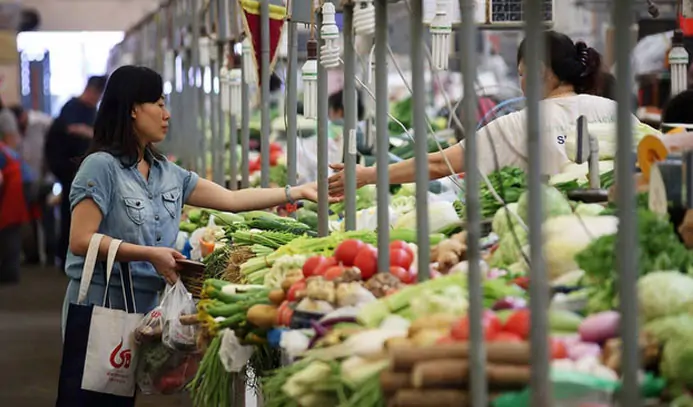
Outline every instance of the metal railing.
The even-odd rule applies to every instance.
[[[162,61],[155,67],[171,73],[164,79],[171,82],[170,105],[173,113],[169,149],[179,154],[184,165],[206,176],[207,153],[211,151],[212,168],[216,169],[214,180],[221,183],[230,174],[230,188],[249,187],[249,121],[253,96],[259,91],[263,102],[269,100],[269,3],[263,0],[261,10],[262,33],[260,90],[248,78],[255,74],[247,71],[249,64],[243,63],[242,100],[230,100],[231,104],[242,103],[241,115],[229,114],[217,106],[219,97],[230,97],[214,87],[231,48],[241,40],[239,3],[228,0],[207,0],[218,6],[211,6],[203,0],[172,0],[129,32],[126,40],[116,52],[132,54],[136,63],[143,63],[144,50],[155,50],[156,56],[148,61]],[[612,0],[616,42],[618,121],[617,186],[619,223],[617,256],[623,351],[623,388],[619,405],[633,407],[641,405],[637,375],[639,366],[636,292],[637,270],[636,227],[632,154],[633,144],[631,114],[631,68],[629,63],[634,0]],[[550,378],[548,326],[549,290],[542,246],[541,227],[544,216],[540,190],[543,139],[540,101],[543,97],[541,72],[544,53],[542,0],[524,0],[523,5],[526,22],[523,26],[526,36],[527,125],[529,162],[529,238],[531,269],[531,406],[552,407]],[[479,195],[480,174],[476,169],[479,158],[475,154],[477,142],[475,132],[466,131],[466,186],[471,334],[471,394],[473,407],[488,406],[484,344],[481,320],[483,310],[482,299],[479,241],[481,237]],[[425,88],[424,69],[425,53],[423,41],[423,0],[409,0],[411,7],[411,55],[414,131],[416,142],[417,237],[420,246],[428,247],[428,191],[429,181],[427,157],[428,126],[425,114]],[[353,32],[355,3],[341,4],[344,22],[343,62],[345,81],[345,124],[344,128],[346,219],[347,230],[355,228],[356,206],[355,196],[356,178],[355,130],[357,125],[355,76],[357,69]],[[377,131],[377,184],[389,185],[387,60],[388,56],[388,0],[375,0],[376,19],[375,46],[375,127]],[[297,134],[297,88],[300,69],[297,57],[297,28],[303,23],[296,0],[288,3],[288,68],[286,78],[286,101],[288,184],[296,184]],[[327,81],[325,68],[319,67],[319,78],[317,134],[318,139],[319,233],[328,234]],[[478,0],[458,0],[463,22],[459,26],[462,40],[464,89],[475,89],[476,69],[476,32],[480,28],[473,16]],[[261,104],[261,185],[266,188],[269,183],[270,116],[268,102]],[[214,42],[216,49],[214,62],[200,60],[200,37],[204,34],[200,22],[207,10],[216,10]],[[389,263],[389,218],[387,205],[378,206],[379,269],[387,271]],[[465,92],[463,104],[463,128],[476,129],[476,92]],[[417,270],[428,270],[430,259],[427,250],[420,250]],[[378,202],[388,202],[390,189],[382,187],[378,189]],[[226,175],[222,164],[227,161],[234,165],[240,162],[240,175],[234,168]],[[211,92],[204,91],[205,71],[210,72]],[[237,125],[240,129],[241,156],[236,156]],[[157,25],[156,35],[141,35],[153,24]],[[230,148],[222,148],[228,139]]]

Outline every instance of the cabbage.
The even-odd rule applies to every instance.
[[[452,225],[459,225],[461,222],[452,203],[443,201],[430,202],[428,210],[429,214],[429,228],[431,232],[435,233],[445,229]],[[413,210],[399,217],[394,224],[394,229],[416,229],[416,211]]]
[[[544,210],[548,218],[564,215],[572,214],[572,209],[569,202],[567,200],[559,190],[553,187],[542,185],[542,187],[544,198],[543,202],[544,206]],[[528,221],[528,216],[529,194],[527,190],[519,197],[517,212],[526,224]]]
[[[586,204],[582,203],[578,204],[575,210],[575,214],[582,216],[596,216],[603,212],[605,208],[599,204]]]
[[[518,224],[516,217],[512,215],[517,213],[518,203],[510,203],[505,206],[500,208],[496,213],[493,218],[492,223],[492,230],[499,236],[503,236],[506,232],[510,231],[510,228]],[[508,224],[508,218],[510,218],[510,224]]]
[[[638,303],[641,316],[648,322],[661,317],[679,314],[693,309],[693,278],[676,271],[656,271],[642,276],[638,281]]]
[[[682,313],[682,314],[667,316],[653,320],[644,325],[642,329],[653,336],[658,343],[663,344],[668,340],[675,337],[682,337],[689,338],[693,337],[693,315],[686,313]]]
[[[514,230],[517,237],[517,242],[511,230],[509,231],[500,238],[498,248],[494,254],[494,260],[499,260],[501,265],[509,265],[514,263],[523,258],[522,255],[522,249],[526,244],[528,239],[527,234],[523,229],[516,227]]]
[[[410,300],[410,306],[414,315],[418,317],[423,317],[439,313],[450,314],[456,316],[461,316],[466,314],[468,309],[468,303],[466,294],[463,288],[457,285],[451,285],[438,292],[430,290],[424,292]]]
[[[580,269],[575,260],[575,255],[588,247],[591,242],[601,236],[615,234],[618,228],[618,218],[611,216],[577,216],[572,214],[549,219],[543,224],[544,242],[544,248],[547,270],[550,280],[555,279],[565,274]]]

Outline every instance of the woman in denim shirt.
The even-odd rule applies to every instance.
[[[153,145],[164,140],[169,124],[170,115],[164,104],[162,77],[155,72],[145,67],[125,66],[116,70],[108,81],[94,126],[94,136],[89,154],[83,161],[74,181],[69,196],[72,212],[69,252],[66,263],[66,273],[70,279],[63,307],[63,331],[68,305],[77,301],[80,279],[91,236],[97,232],[105,235],[100,247],[99,259],[105,261],[111,238],[123,240],[115,262],[128,262],[132,274],[137,312],[147,312],[157,306],[158,294],[164,287],[164,282],[173,282],[177,280],[176,261],[184,257],[173,249],[184,204],[233,212],[267,208],[301,199],[317,200],[317,187],[315,183],[294,187],[230,191],[168,161]],[[95,273],[87,300],[89,304],[100,304],[103,300],[105,279],[102,263]],[[110,305],[115,308],[124,309],[124,299],[120,288],[119,265],[116,264],[111,284],[119,289],[109,290]]]

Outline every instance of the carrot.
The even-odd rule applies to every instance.
[[[398,390],[403,389],[409,387],[410,381],[410,373],[399,373],[386,370],[380,373],[380,386],[383,393],[387,396],[394,395]]]
[[[430,360],[451,359],[468,359],[470,351],[468,342],[461,342],[449,344],[439,344],[434,347],[419,347],[399,345],[394,347],[390,350],[390,356],[394,371],[410,371],[416,363]],[[528,365],[530,361],[529,342],[492,342],[486,344],[487,356],[488,362],[501,364],[518,365]]]
[[[413,387],[418,389],[425,388],[442,388],[455,386],[459,387],[468,383],[470,371],[469,361],[462,359],[454,359],[450,360],[441,360],[422,362],[416,364],[411,375],[411,382]],[[487,364],[486,369],[488,381],[497,387],[504,386],[510,386],[525,385],[529,383],[530,371],[530,366]]]
[[[215,249],[215,242],[209,242],[201,238],[199,242],[202,256],[205,257],[212,253]]]
[[[424,390],[402,389],[397,391],[393,399],[396,407],[417,407],[440,406],[466,406],[470,404],[470,400],[467,392],[456,390]]]

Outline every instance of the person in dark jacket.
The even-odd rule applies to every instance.
[[[80,96],[70,99],[63,107],[60,113],[51,126],[46,137],[45,155],[49,170],[53,173],[62,186],[60,236],[56,252],[61,268],[64,264],[68,248],[71,215],[69,202],[68,198],[72,182],[77,172],[80,160],[87,152],[93,136],[93,126],[96,115],[98,103],[103,93],[107,80],[107,76],[94,76],[89,78],[84,91]]]

